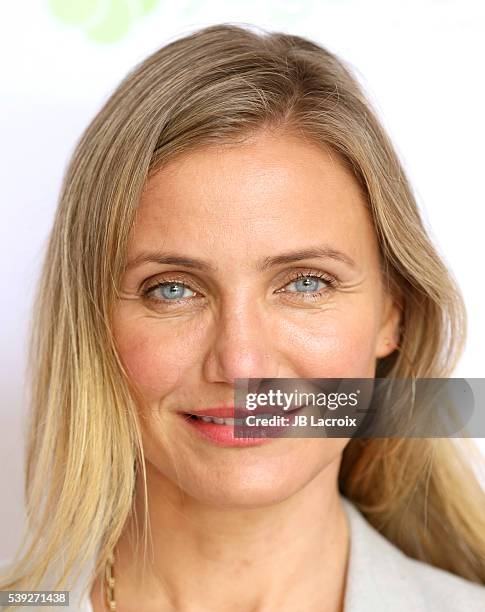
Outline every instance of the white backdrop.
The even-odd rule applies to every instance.
[[[483,144],[485,140],[485,93],[483,63],[485,55],[485,4],[479,0],[308,0],[299,2],[288,0],[177,0],[3,0],[0,9],[0,46],[1,68],[0,91],[1,161],[0,165],[1,239],[0,365],[1,407],[0,484],[1,488],[0,563],[12,555],[23,525],[23,432],[25,409],[24,369],[26,332],[33,291],[66,162],[84,127],[128,70],[167,41],[210,23],[226,21],[251,23],[273,30],[283,30],[315,39],[348,61],[355,69],[397,147],[414,187],[427,225],[437,246],[458,280],[466,300],[469,316],[468,346],[454,375],[462,377],[484,377],[485,369],[482,347],[485,338],[484,231]]]

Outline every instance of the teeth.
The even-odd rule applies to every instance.
[[[245,419],[225,418],[206,416],[192,415],[201,420],[208,423],[210,422],[222,425],[222,424],[231,426],[238,425],[245,425]],[[258,414],[257,416],[260,418],[270,418],[274,414]]]
[[[228,425],[232,426],[237,425],[244,425],[244,419],[226,418],[214,417],[206,416],[202,416],[194,415],[198,419],[200,419],[207,423],[212,422],[221,425]]]

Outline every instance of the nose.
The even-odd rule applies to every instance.
[[[270,378],[279,376],[279,366],[276,345],[276,336],[274,328],[271,324],[271,313],[265,312],[261,304],[239,302],[236,306],[233,302],[221,308],[213,323],[209,345],[204,361],[204,375],[209,382],[225,382],[233,385],[236,378]]]

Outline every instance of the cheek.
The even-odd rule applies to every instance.
[[[376,331],[375,316],[373,312],[361,310],[355,313],[336,310],[321,317],[316,317],[302,328],[294,326],[290,331],[293,360],[293,368],[299,372],[298,377],[313,377],[346,378],[373,377],[375,370],[375,351]]]
[[[144,318],[130,321],[119,317],[114,326],[115,341],[119,356],[130,377],[147,401],[158,401],[162,396],[181,383],[185,373],[190,366],[194,357],[193,352],[193,341],[186,334],[182,336],[164,327],[163,335],[160,330],[160,322]]]

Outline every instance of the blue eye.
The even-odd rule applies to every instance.
[[[287,284],[287,286],[295,285],[296,291],[289,290],[284,290],[283,293],[290,293],[298,295],[298,294],[306,298],[316,299],[321,297],[336,286],[336,279],[333,278],[323,273],[313,274],[299,273],[294,279]]]
[[[319,289],[318,284],[321,283],[326,287],[326,283],[321,279],[315,276],[308,275],[299,278],[296,280],[292,281],[289,285],[293,284],[297,289],[297,293],[301,291],[307,293],[316,293]]]
[[[183,283],[179,282],[164,282],[156,285],[150,288],[146,291],[146,295],[153,296],[157,290],[161,293],[161,298],[170,301],[174,301],[185,298],[194,296],[196,293],[189,289],[188,286]],[[194,295],[183,295],[186,290],[192,293]],[[154,299],[159,299],[156,295]]]

